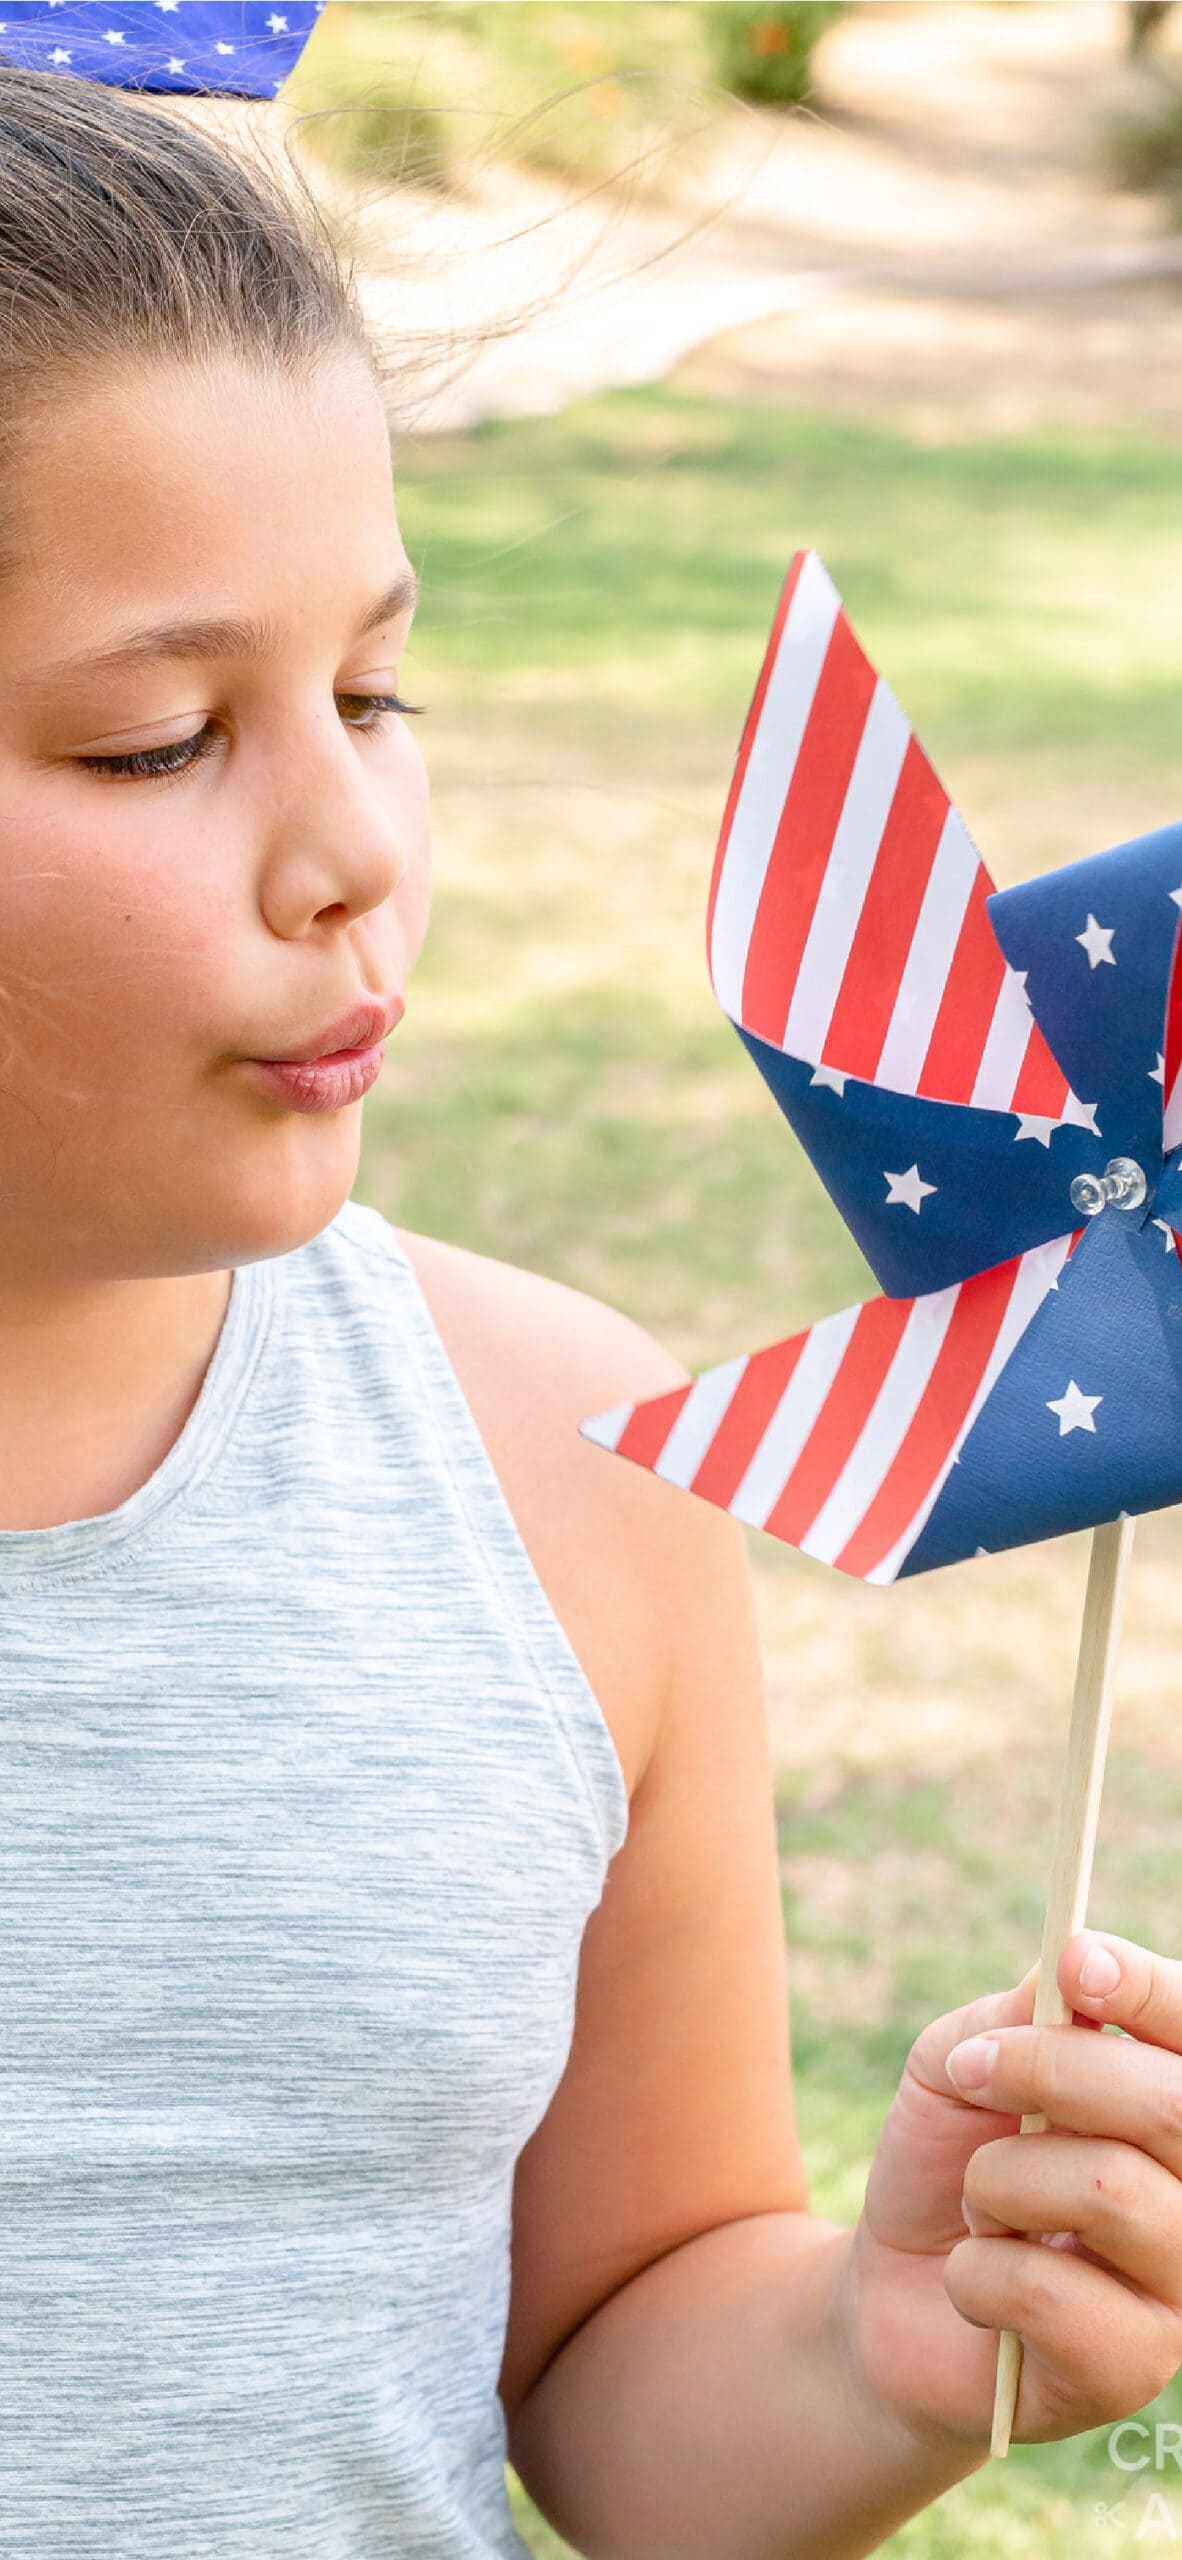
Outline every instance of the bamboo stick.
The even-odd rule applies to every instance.
[[[1114,1670],[1124,1586],[1134,1530],[1134,1521],[1123,1513],[1117,1521],[1096,1526],[1093,1536],[1069,1735],[1061,1791],[1033,2013],[1035,2025],[1070,2023],[1071,2011],[1057,1987],[1057,1965],[1065,1944],[1085,1923],[1108,1741]],[[990,2454],[1000,2458],[1008,2452],[1020,2381],[1023,2349],[1020,2334],[1004,2330],[1000,2333]],[[1046,2132],[1048,2119],[1040,2112],[1022,2116],[1021,2133]]]

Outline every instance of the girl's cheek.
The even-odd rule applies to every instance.
[[[428,878],[417,888],[409,906],[406,922],[407,963],[410,967],[419,958],[427,933],[431,904],[431,884]]]

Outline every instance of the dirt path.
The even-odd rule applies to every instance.
[[[668,200],[660,206],[571,191],[507,168],[492,172],[469,202],[391,194],[362,215],[358,239],[362,289],[370,315],[411,353],[399,370],[399,414],[418,433],[450,432],[489,414],[549,413],[596,386],[672,377],[690,387],[792,403],[900,414],[920,434],[1016,428],[1048,414],[1111,424],[1140,414],[1166,424],[1182,418],[1182,248],[1153,199],[1116,190],[1104,180],[1103,123],[1129,96],[1122,9],[1080,0],[1022,7],[894,0],[886,7],[855,7],[829,34],[818,58],[821,112],[812,120],[738,111],[720,123],[708,154],[670,152]],[[501,316],[510,325],[473,353],[474,337]],[[1167,51],[1182,70],[1182,24],[1169,32]],[[440,354],[440,327],[455,335],[451,354]]]
[[[901,8],[837,29],[826,63],[829,127],[815,138],[818,204],[840,200],[842,228],[870,252],[860,273],[852,258],[788,312],[726,331],[689,354],[676,375],[688,388],[895,417],[933,440],[964,432],[1019,430],[1052,417],[1111,427],[1141,417],[1165,428],[1182,423],[1182,240],[1167,231],[1157,202],[1104,184],[1106,119],[1132,101],[1135,80],[1122,59],[1123,15],[1117,8]],[[1171,27],[1167,57],[1177,69],[1182,31]]]

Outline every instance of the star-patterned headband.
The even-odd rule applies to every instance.
[[[116,87],[161,92],[271,97],[283,85],[303,50],[321,12],[325,0],[286,0],[281,8],[269,0],[9,0],[0,4],[0,61],[26,70],[59,72]]]

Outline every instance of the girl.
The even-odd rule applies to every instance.
[[[399,1016],[428,921],[428,789],[398,682],[414,604],[376,363],[327,235],[271,183],[174,118],[79,78],[1,70],[0,713],[0,1601],[4,1653],[0,2006],[0,2553],[22,2560],[485,2560],[521,2551],[505,2499],[505,2453],[558,2530],[592,2560],[852,2560],[986,2459],[999,2327],[1025,2338],[1017,2437],[1060,2438],[1140,2408],[1182,2359],[1182,1966],[1082,1933],[1059,1969],[1072,2005],[1125,2038],[1032,2027],[1033,1976],[932,2023],[913,2047],[853,2231],[810,2215],[794,2120],[767,1737],[744,1535],[736,1522],[580,1440],[580,1416],[684,1381],[679,1364],[620,1314],[539,1276],[409,1233],[354,1201],[364,1096]],[[1020,2142],[1023,2109],[1062,2129]]]

